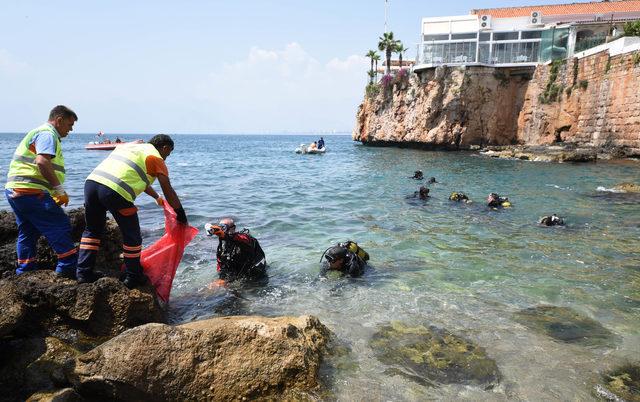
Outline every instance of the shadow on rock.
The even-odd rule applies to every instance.
[[[411,327],[399,322],[393,322],[381,327],[372,337],[370,345],[379,361],[390,366],[385,372],[392,375],[399,375],[425,386],[434,386],[439,383],[446,384],[452,383],[477,385],[489,390],[499,382],[501,376],[495,361],[488,357],[484,349],[459,336],[453,334],[444,329],[433,327],[417,326]]]
[[[585,346],[612,346],[615,340],[614,334],[603,326],[598,322],[575,311],[566,307],[550,306],[545,305],[528,308],[520,311],[514,314],[515,321],[533,330],[547,335],[555,339],[568,343],[573,343]]]

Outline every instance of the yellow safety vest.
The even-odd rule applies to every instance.
[[[54,156],[51,160],[55,174],[61,184],[63,184],[65,179],[65,170],[60,137],[54,127],[47,123],[27,133],[15,151],[9,169],[7,177],[6,189],[17,189],[22,188],[39,189],[52,192],[54,188],[42,174],[36,164],[36,153],[32,152],[29,148],[32,138],[38,133],[43,132],[47,132],[54,137],[56,148],[56,152]]]
[[[151,155],[161,158],[160,154],[154,146],[150,144],[125,144],[117,146],[111,154],[94,169],[87,179],[100,183],[115,191],[127,200],[131,202],[150,185],[155,181],[155,177],[151,176],[147,173],[146,163],[146,158]]]

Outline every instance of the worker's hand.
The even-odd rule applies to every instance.
[[[65,193],[61,195],[56,195],[52,196],[53,199],[58,206],[68,206],[69,200],[69,196]]]
[[[177,217],[178,222],[183,223],[181,224],[187,225],[188,223],[187,217],[185,212],[183,208],[181,207],[176,209],[175,210]]]
[[[212,282],[208,285],[208,287],[211,291],[220,287],[226,287],[226,283],[223,279],[219,279]]]
[[[58,185],[53,188],[52,197],[56,203],[57,205],[62,206],[62,205],[67,206],[69,202],[69,197],[64,189],[63,185]]]
[[[156,204],[161,207],[163,207],[165,202],[165,200],[161,197],[159,195],[159,197],[155,199]]]

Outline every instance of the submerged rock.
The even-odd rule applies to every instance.
[[[640,193],[640,185],[633,183],[627,182],[623,182],[613,186],[613,189],[617,191],[622,191],[632,193]]]
[[[500,380],[500,373],[494,360],[490,359],[483,348],[478,346],[463,338],[453,334],[444,329],[421,326],[410,327],[398,322],[394,322],[380,328],[372,337],[370,344],[380,362],[392,366],[386,371],[390,374],[397,374],[424,385],[433,385],[437,383],[455,383],[480,385],[490,388]]]
[[[73,382],[76,389],[82,396],[91,400],[95,399],[132,401],[146,400],[239,400],[261,398],[281,399],[307,391],[318,388],[317,374],[330,331],[313,316],[269,318],[236,316],[210,319],[177,326],[150,324],[131,329],[77,358]]]
[[[588,317],[584,316],[569,308],[565,307],[543,305],[525,309],[515,313],[515,320],[521,324],[531,329],[545,334],[563,342],[571,343],[575,343],[587,346],[609,346],[614,340],[614,334],[603,326],[598,322]]]
[[[636,363],[632,364],[628,364],[613,370],[603,375],[604,386],[597,387],[597,392],[609,400],[622,400],[630,402],[640,402],[640,364]]]

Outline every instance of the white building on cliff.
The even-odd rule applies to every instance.
[[[441,17],[428,17],[422,19],[421,38],[413,71],[444,65],[487,65],[499,67],[518,66],[532,66],[552,60],[570,57],[575,53],[600,45],[611,40],[621,33],[625,22],[640,19],[640,0],[621,0],[581,3],[484,9],[472,10],[470,15]]]

